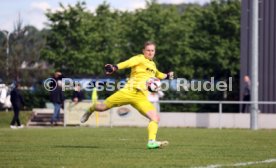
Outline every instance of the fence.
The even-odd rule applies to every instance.
[[[160,104],[164,103],[165,104],[218,104],[219,114],[219,126],[220,130],[222,128],[221,124],[221,120],[223,111],[223,104],[259,104],[266,104],[275,105],[276,103],[276,102],[266,101],[260,101],[256,102],[250,101],[204,101],[194,100],[190,101],[172,100],[163,100],[159,101]],[[254,123],[254,125],[257,125],[257,123]],[[256,122],[258,121],[253,121]]]
[[[183,113],[175,112],[161,112],[161,119],[160,126],[169,127],[195,127],[222,128],[249,128],[249,124],[251,119],[248,113],[247,114],[231,113],[223,113],[223,105],[228,104],[252,104],[256,102],[244,101],[198,101],[194,100],[190,101],[176,100],[162,100],[157,103],[164,104],[218,104],[218,113],[185,113],[181,111]],[[95,113],[84,125],[93,126],[147,126],[148,120],[137,112],[137,110],[132,107],[128,105],[129,106],[116,107],[109,110],[103,113]],[[66,101],[65,106],[65,119],[64,126],[69,125],[80,125],[79,120],[82,115],[87,109],[90,105],[90,101],[86,100],[75,105],[70,101]],[[276,114],[259,114],[260,122],[260,128],[276,128]],[[276,104],[276,102],[267,102],[261,101],[256,104]]]

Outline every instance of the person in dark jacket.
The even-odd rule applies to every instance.
[[[64,98],[64,94],[62,90],[62,84],[60,80],[58,81],[57,82],[57,86],[55,90],[54,88],[54,90],[50,92],[50,99],[54,106],[54,112],[51,119],[51,125],[53,125],[54,121],[56,124],[59,120],[60,122],[60,110],[63,104]]]
[[[245,75],[243,81],[244,79],[245,88],[244,86],[243,97],[243,101],[250,101],[251,99],[250,93],[251,83],[250,77],[247,75]],[[242,112],[245,113],[246,111],[246,107],[250,105],[246,104],[243,104],[242,107]]]
[[[62,80],[63,76],[64,77],[62,73],[58,70],[57,69],[53,75],[51,80],[53,81],[51,82],[50,83],[50,87],[54,89],[57,87],[57,82],[58,80]]]
[[[10,100],[13,108],[14,115],[12,121],[11,120],[10,126],[12,129],[19,128],[23,128],[24,126],[25,125],[21,125],[19,117],[20,109],[21,106],[25,104],[23,98],[18,89],[18,87],[21,85],[17,82],[16,82],[14,87],[11,92]],[[17,126],[15,125],[16,123],[17,125]]]

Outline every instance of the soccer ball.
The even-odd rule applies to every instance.
[[[158,78],[152,77],[148,79],[146,83],[146,85],[149,91],[152,92],[156,92],[160,90],[161,88],[161,82]]]

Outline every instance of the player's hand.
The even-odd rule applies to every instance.
[[[115,72],[116,70],[117,72],[118,67],[115,65],[110,64],[106,64],[105,67],[106,74],[109,75]]]
[[[166,79],[170,79],[170,80],[174,79],[174,72],[170,71],[172,72],[167,73],[167,75]]]

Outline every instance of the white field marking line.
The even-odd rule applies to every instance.
[[[194,168],[213,168],[228,167],[237,167],[244,166],[253,165],[265,163],[269,163],[276,162],[276,158],[271,158],[273,159],[262,160],[264,161],[249,162],[236,163],[232,164],[220,165],[221,164],[213,165],[204,166],[196,167],[191,167]]]

